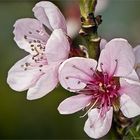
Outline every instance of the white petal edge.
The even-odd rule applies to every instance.
[[[58,82],[58,66],[50,66],[49,64],[46,70],[46,73],[43,75],[41,77],[36,83],[35,86],[34,86],[30,88],[29,89],[27,93],[27,99],[29,100],[33,100],[38,99],[44,96],[50,92],[57,86]]]
[[[95,72],[93,72],[96,68],[97,64],[96,60],[92,59],[90,59],[79,57],[72,57],[74,58],[70,58],[64,61],[61,65],[59,69],[59,79],[60,83],[63,87],[64,88],[72,92],[75,92],[81,90],[86,86],[86,82],[90,82],[89,81],[94,79],[92,79],[93,77],[93,73]]]
[[[66,22],[64,17],[61,12],[56,5],[55,6],[52,2],[46,1],[40,1],[42,2],[38,2],[33,9],[34,14],[37,19],[38,19],[51,30],[58,29],[62,29],[66,34],[67,32]]]
[[[140,106],[140,82],[124,78],[120,78],[120,87],[121,87],[119,91],[117,91],[121,94],[119,95],[123,95],[124,93],[131,98],[132,101],[133,99],[133,103],[134,102],[138,105]]]
[[[98,70],[101,71],[107,72],[110,77],[114,75],[114,76],[118,76],[118,77],[122,76],[126,76],[132,72],[135,62],[135,58],[132,47],[131,46],[128,42],[127,40],[120,38],[116,38],[114,39],[113,39],[106,44],[104,49],[101,52],[99,59],[98,66]],[[102,69],[101,67],[102,65]]]
[[[120,108],[124,116],[128,118],[132,118],[136,116],[140,115],[140,106],[137,105],[127,94],[123,94],[120,98],[120,105],[121,107]]]
[[[100,44],[100,50],[103,50],[104,49],[106,44],[107,44],[107,40],[103,39],[101,39]]]
[[[30,55],[27,56],[15,63],[9,71],[8,73],[7,82],[12,89],[18,91],[22,91],[26,90],[30,87],[33,86],[40,77],[42,74],[39,70],[39,68],[37,67],[35,67],[25,70],[24,69],[21,65],[23,65],[27,62],[30,62],[32,60],[32,56]]]
[[[15,22],[14,26],[14,30],[13,32],[15,36],[14,39],[17,44],[19,47],[19,48],[23,49],[31,54],[34,54],[34,50],[33,52],[31,48],[31,43],[28,42],[32,42],[33,45],[34,40],[39,40],[39,41],[44,43],[45,42],[46,44],[49,37],[40,21],[37,20],[33,18],[21,18],[23,19],[19,19]],[[38,32],[39,30],[41,33],[41,34]]]
[[[113,109],[112,106],[108,112],[106,112],[105,116],[101,117],[99,111],[100,110],[96,108],[91,110],[88,115],[88,118],[86,122],[85,123],[84,130],[88,136],[95,139],[105,136],[109,131],[111,127],[113,114]]]
[[[60,29],[55,29],[52,33],[46,45],[45,53],[46,53],[47,60],[49,64],[53,62],[62,62],[66,59],[68,58],[69,53],[70,49],[70,45],[66,36],[64,32]]]
[[[68,98],[61,102],[59,106],[58,105],[58,110],[60,114],[72,114],[86,107],[90,102],[92,98],[92,96],[85,95],[83,94],[78,94],[80,95],[76,95]]]

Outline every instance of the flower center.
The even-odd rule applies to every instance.
[[[119,83],[119,79],[115,77],[113,77],[109,78],[108,74],[103,72],[100,72],[96,71],[93,75],[93,80],[91,80],[89,84],[88,83],[86,87],[85,88],[87,91],[88,89],[88,94],[91,95],[92,95],[93,100],[91,104],[91,107],[94,103],[95,105],[93,105],[101,109],[101,113],[102,115],[107,111],[110,106],[114,106],[116,109],[118,105],[116,104],[119,96],[118,91],[120,87]],[[96,104],[95,103],[96,101]]]
[[[117,77],[113,77],[117,68],[118,61],[116,60],[115,59],[116,66],[114,67],[114,71],[111,76],[106,72],[105,72],[102,67],[103,65],[101,62],[101,72],[96,69],[95,71],[91,66],[90,70],[94,73],[92,75],[87,73],[86,71],[82,69],[75,65],[71,66],[84,74],[87,78],[88,79],[84,78],[84,80],[82,77],[74,76],[70,76],[64,77],[67,79],[65,80],[73,79],[73,78],[78,80],[77,83],[78,85],[82,83],[86,84],[85,88],[81,90],[82,89],[73,89],[69,87],[66,87],[70,90],[73,90],[80,94],[84,94],[88,96],[88,95],[93,97],[89,105],[86,107],[88,110],[82,117],[84,117],[91,109],[96,107],[96,108],[100,109],[100,115],[103,116],[113,105],[114,110],[117,111],[118,111],[120,107],[119,102],[119,95],[118,91],[120,88],[119,78]]]
[[[31,50],[31,54],[32,56],[31,60],[28,60],[28,62],[26,62],[21,65],[22,69],[26,71],[27,70],[29,70],[33,68],[33,67],[37,67],[36,68],[38,67],[38,70],[42,73],[43,69],[44,66],[48,64],[47,59],[45,53],[45,49],[48,36],[43,30],[33,30],[31,31],[30,31],[24,35],[24,39],[29,43],[29,49]]]

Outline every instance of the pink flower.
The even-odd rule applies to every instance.
[[[31,54],[28,55],[19,61],[9,70],[8,75],[7,81],[10,87],[15,90],[18,91],[23,91],[28,89],[27,95],[27,99],[31,100],[33,99],[37,99],[42,97],[51,91],[57,86],[58,82],[58,70],[59,66],[62,62],[68,58],[70,48],[69,43],[65,34],[66,34],[66,26],[64,17],[56,6],[50,2],[38,2],[33,9],[34,14],[37,19],[30,18],[26,18],[17,20],[14,26],[15,27],[14,32],[15,37],[14,39],[19,47]],[[45,30],[44,25],[50,32],[52,32],[50,36]]]
[[[88,136],[92,138],[99,138],[107,134],[110,129],[112,121],[113,110],[121,110],[124,115],[129,118],[134,117],[140,114],[140,83],[138,82],[138,78],[136,73],[134,69],[135,58],[132,47],[130,45],[125,39],[117,38],[118,39],[113,39],[105,45],[104,49],[102,49],[99,59],[98,64],[96,60],[92,59],[76,57],[71,58],[63,62],[59,69],[59,79],[62,86],[66,89],[72,92],[78,93],[74,96],[66,99],[59,105],[58,109],[61,114],[71,114],[85,108],[87,111],[85,115],[88,114],[88,118],[85,124],[84,129]]]

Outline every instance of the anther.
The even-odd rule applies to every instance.
[[[103,84],[100,82],[99,85],[101,88]]]
[[[41,48],[42,46],[39,44],[36,46]]]
[[[30,32],[29,30],[29,34],[32,34],[31,30]]]
[[[102,65],[103,67],[103,63],[100,63],[100,67],[103,74],[104,73],[103,69]]]
[[[81,82],[82,81],[78,81],[77,84],[80,84]]]
[[[41,31],[37,30],[35,31],[38,33]]]
[[[26,61],[25,66],[29,66],[31,64],[27,62]]]
[[[27,37],[28,36],[24,35],[24,38],[27,39]]]
[[[38,43],[41,43],[40,40],[37,40]]]
[[[29,46],[34,47],[34,45],[32,44]]]
[[[89,69],[93,71],[93,68],[92,67]]]
[[[43,67],[43,65],[39,65],[39,67]]]

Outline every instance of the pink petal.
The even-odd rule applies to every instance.
[[[131,101],[132,99],[134,103],[135,102],[139,107],[140,105],[140,83],[139,82],[128,79],[120,78],[120,82],[121,88],[119,91],[120,94],[125,94],[131,98]]]
[[[139,45],[134,48],[133,49],[135,56],[135,63],[137,63],[135,64],[140,63],[140,45]]]
[[[81,27],[81,25],[80,20],[72,18],[68,18],[70,19],[67,19],[67,25],[66,23],[67,27],[67,32],[68,36],[70,36],[72,38],[76,37],[79,33],[79,31]]]
[[[81,94],[79,95],[73,96],[66,99],[62,102],[61,103],[58,108],[59,113],[62,114],[71,114],[76,112],[86,107],[90,102],[92,98],[92,96],[90,96]]]
[[[127,94],[123,94],[120,98],[120,102],[121,108],[120,108],[122,112],[124,115],[125,116],[128,118],[130,118],[134,117],[138,115],[140,115],[140,106],[135,103]]]
[[[15,36],[14,39],[18,46],[22,49],[23,49],[32,54],[34,54],[34,51],[33,53],[31,45],[37,44],[37,42],[41,42],[39,43],[45,45],[47,42],[49,36],[46,32],[42,24],[38,20],[31,18],[25,18],[17,20],[15,24],[14,25],[14,30],[13,32]]]
[[[44,1],[37,3],[33,9],[34,14],[37,19],[38,19],[51,30],[56,29],[60,29],[58,28],[64,29],[62,30],[66,32],[65,33],[67,32],[66,23],[65,19],[60,10],[52,3],[48,1]]]
[[[134,50],[135,58],[136,71],[139,77],[140,80],[140,66],[137,65],[140,65],[140,45],[139,45],[137,46],[132,50]]]
[[[127,41],[127,40],[119,38],[115,38],[117,39],[112,39],[111,41],[106,44],[105,49],[102,50],[100,56],[99,61],[98,70],[101,71],[101,64],[102,66],[103,71],[108,73],[110,77],[111,76],[125,76],[132,72],[135,63],[135,59],[132,48],[128,42]]]
[[[89,137],[97,139],[98,138],[102,137],[107,134],[111,127],[112,121],[113,109],[112,106],[108,112],[106,112],[105,116],[101,117],[99,111],[100,110],[96,108],[91,110],[88,115],[88,118],[86,122],[84,127],[84,131],[86,132]]]
[[[139,78],[135,70],[133,70],[130,74],[125,77],[125,78],[135,81],[139,81]]]
[[[105,39],[101,39],[100,44],[100,50],[103,50],[104,49],[106,44],[107,44],[107,41]]]
[[[140,81],[140,68],[137,68],[136,71],[139,78]]]
[[[69,59],[68,59],[62,63],[62,64],[59,69],[59,80],[62,86],[66,89],[70,91],[76,92],[84,88],[86,85],[93,77],[94,70],[96,69],[97,63],[94,59],[90,59],[79,57],[74,57]]]
[[[8,74],[7,82],[11,88],[17,91],[22,91],[26,90],[30,87],[33,86],[40,77],[42,74],[37,67],[35,67],[25,70],[24,69],[22,66],[23,65],[27,62],[29,63],[30,62],[32,58],[31,55],[29,55],[24,58],[20,60],[15,64],[14,65],[9,71]]]
[[[56,65],[57,66],[48,65],[46,71],[46,73],[40,77],[40,78],[33,87],[29,88],[28,92],[27,93],[27,99],[30,100],[38,99],[44,96],[50,92],[57,86],[58,82],[58,66]]]
[[[57,62],[61,62],[68,58],[69,53],[70,49],[70,46],[67,38],[63,31],[61,29],[57,29],[53,31],[47,43],[45,52],[46,52],[47,59],[48,63]]]

